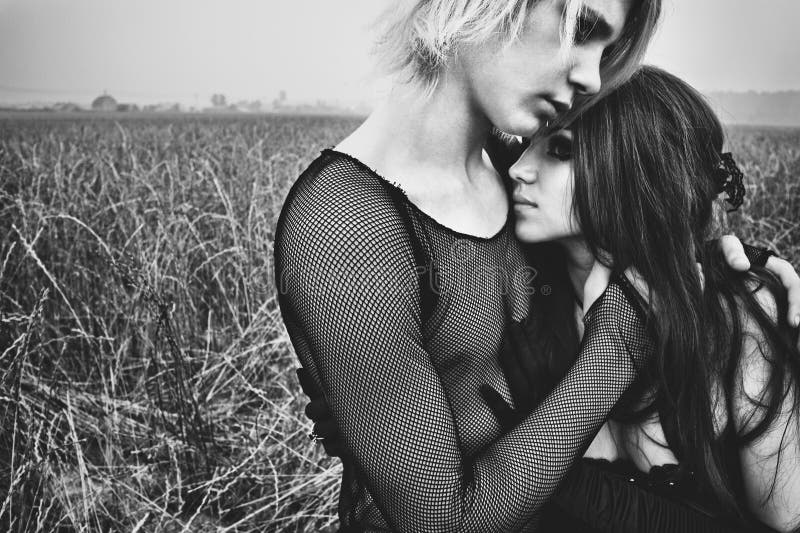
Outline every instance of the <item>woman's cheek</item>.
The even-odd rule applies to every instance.
[[[569,174],[566,180],[566,184],[564,198],[564,217],[567,221],[567,226],[570,232],[574,235],[580,234],[581,232],[580,226],[576,214],[573,209],[574,203],[574,174],[570,165]]]

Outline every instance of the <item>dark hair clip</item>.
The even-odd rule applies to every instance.
[[[720,161],[714,172],[714,177],[717,184],[719,193],[726,192],[728,196],[726,200],[732,207],[727,212],[736,211],[742,204],[745,196],[745,189],[743,181],[743,174],[735,162],[731,153],[721,153]]]

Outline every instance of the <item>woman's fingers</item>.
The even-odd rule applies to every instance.
[[[768,259],[766,264],[766,268],[780,279],[787,292],[788,302],[789,303],[787,321],[794,327],[800,326],[800,278],[794,268],[788,261],[773,256]]]
[[[725,235],[720,238],[720,245],[724,256],[729,266],[735,270],[744,272],[749,270],[751,266],[750,262],[745,254],[743,246],[740,240],[736,237],[732,235]]]

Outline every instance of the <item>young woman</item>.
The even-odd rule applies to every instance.
[[[705,100],[682,80],[653,67],[645,67],[564,129],[532,143],[511,168],[516,234],[525,243],[549,242],[550,249],[530,248],[543,273],[536,285],[549,288],[535,297],[532,312],[524,327],[528,346],[523,348],[534,361],[526,373],[528,402],[535,405],[560,380],[573,361],[562,354],[576,351],[582,331],[581,313],[584,284],[597,256],[613,258],[613,269],[634,267],[650,290],[646,319],[656,347],[638,382],[599,433],[584,456],[584,464],[559,491],[543,525],[571,525],[582,531],[716,531],[721,528],[748,531],[766,529],[762,523],[784,532],[800,527],[800,352],[796,347],[797,333],[785,319],[786,297],[776,278],[760,267],[744,275],[730,270],[717,247],[706,244],[712,235],[713,202],[720,192],[736,207],[743,197],[742,177],[729,154],[723,154],[723,129]]]
[[[617,328],[620,313],[630,313],[633,306],[621,285],[611,285],[587,320],[590,328],[573,370],[546,402],[502,438],[496,420],[476,388],[485,381],[509,396],[497,358],[505,326],[528,315],[530,268],[513,233],[503,181],[481,151],[492,127],[527,137],[568,109],[577,95],[591,95],[622,82],[642,55],[659,14],[659,0],[465,1],[428,0],[401,3],[387,27],[386,47],[396,67],[412,78],[396,86],[391,98],[334,150],[326,150],[295,183],[281,213],[275,237],[276,278],[282,314],[298,356],[324,394],[347,451],[339,510],[343,525],[357,530],[428,531],[502,531],[519,529],[531,520],[636,374],[636,368],[648,355],[641,323],[635,319]]]

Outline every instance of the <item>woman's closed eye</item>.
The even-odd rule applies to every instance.
[[[566,162],[572,160],[572,140],[565,135],[557,134],[552,136],[548,139],[547,154],[548,155],[560,161]]]

